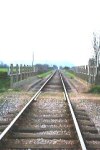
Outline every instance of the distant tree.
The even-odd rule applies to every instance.
[[[49,65],[47,64],[36,64],[35,66],[36,72],[44,72],[49,70]]]
[[[55,65],[53,65],[53,69],[57,69],[59,68]]]
[[[64,67],[65,70],[69,70],[71,68],[67,66]]]
[[[8,66],[9,65],[5,64],[1,61],[0,62],[0,67],[3,68],[7,68]]]

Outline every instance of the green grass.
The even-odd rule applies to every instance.
[[[8,72],[8,68],[0,68],[0,72]]]
[[[7,91],[7,90],[10,86],[10,78],[8,77],[4,79],[0,79],[0,92],[4,92]]]
[[[100,85],[93,85],[88,92],[90,93],[99,94],[100,94]]]
[[[67,71],[64,71],[64,74],[68,77],[72,79],[76,76],[72,73]]]
[[[0,93],[7,91],[8,87],[9,89],[10,83],[10,79],[8,75],[7,74],[8,68],[0,68]]]
[[[52,73],[52,71],[47,71],[49,72],[42,73],[38,75],[36,75],[40,78],[44,78]]]

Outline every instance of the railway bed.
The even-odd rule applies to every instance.
[[[75,116],[69,100],[68,94],[67,94],[62,75],[57,71],[54,74],[40,89],[37,93],[30,101],[27,105],[16,117],[1,134],[0,137],[1,138],[0,145],[0,149],[9,149],[7,150],[14,149],[25,149],[29,150],[33,149],[37,150],[42,149],[50,150],[48,149],[65,150],[74,150],[99,149],[100,145],[100,138],[94,125],[89,118],[87,114],[84,110],[74,110],[76,115],[76,119]],[[2,128],[4,124],[0,123],[0,128]],[[78,125],[77,123],[78,120]]]

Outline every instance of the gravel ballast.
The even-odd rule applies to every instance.
[[[74,79],[68,79],[69,82],[73,84],[71,84],[72,86],[70,87],[74,89],[71,91],[69,91],[69,95],[73,104],[78,108],[85,109],[90,118],[94,123],[100,135],[100,95],[92,94],[85,93],[88,88],[87,86],[87,82],[85,85],[85,82],[80,82],[80,80],[76,78]],[[34,90],[27,91],[25,91],[31,87],[34,89],[34,83],[38,82],[38,79],[34,78],[32,81],[32,77],[30,81],[29,78],[26,82],[26,85],[25,82],[23,86],[21,84],[21,88],[24,87],[24,91],[17,91],[9,90],[9,91],[4,93],[0,93],[0,106],[2,105],[5,100],[6,102],[3,108],[0,108],[0,120],[2,120],[4,116],[6,116],[9,112],[13,112],[14,111],[18,113],[31,98],[34,94],[36,91],[34,93]]]
[[[98,94],[91,94],[87,92],[90,87],[89,86],[91,85],[87,84],[87,82],[80,80],[82,79],[77,78],[73,79],[68,79],[67,77],[67,79],[70,83],[72,87],[70,88],[73,88],[72,91],[69,91],[69,95],[73,104],[78,109],[84,109],[87,113],[88,114],[90,119],[94,122],[95,126],[97,128],[99,135],[100,133],[100,95]]]

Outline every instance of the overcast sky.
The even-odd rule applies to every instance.
[[[93,37],[93,32],[100,32],[100,0],[0,0],[0,59],[6,63],[20,63],[31,64],[33,52],[34,52],[34,63],[50,63],[51,65],[55,63],[61,65],[59,64],[63,64],[67,65],[67,61],[68,62],[75,65],[83,65],[87,64],[89,57],[91,57],[93,53],[93,47],[92,43]]]

